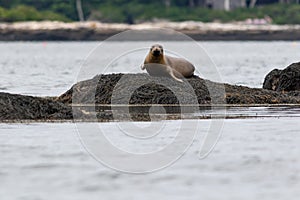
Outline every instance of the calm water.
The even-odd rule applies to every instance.
[[[116,172],[105,167],[91,158],[81,145],[77,137],[75,124],[0,124],[0,155],[1,159],[0,168],[0,197],[7,200],[23,199],[27,200],[38,199],[81,199],[117,199],[131,200],[136,199],[212,199],[230,199],[234,200],[244,199],[248,200],[257,199],[298,199],[300,192],[300,162],[299,155],[300,151],[299,118],[270,118],[260,119],[226,120],[223,130],[223,134],[214,151],[205,159],[199,160],[197,156],[197,151],[200,147],[203,134],[208,125],[207,121],[200,122],[201,128],[193,145],[183,157],[171,166],[165,169],[151,174],[141,175],[133,175]],[[107,129],[115,127],[114,123],[103,124]],[[137,148],[135,143],[128,143],[125,145]],[[169,126],[177,125],[177,121],[170,121]]]
[[[300,192],[300,161],[299,108],[233,108],[228,112],[232,115],[254,116],[258,118],[225,120],[221,138],[212,153],[205,159],[199,160],[197,154],[206,132],[211,124],[211,120],[203,120],[198,122],[199,127],[193,144],[183,157],[170,167],[152,174],[136,175],[120,173],[104,167],[90,156],[82,145],[77,135],[76,125],[71,123],[47,124],[43,123],[23,124],[0,124],[0,197],[5,200],[74,199],[129,199],[211,199],[215,200],[226,199],[298,199]],[[54,96],[63,93],[75,82],[80,69],[80,65],[91,50],[96,47],[98,43],[51,43],[47,42],[29,43],[0,43],[0,91],[41,96]],[[300,42],[203,42],[202,46],[216,65],[223,81],[234,84],[239,84],[254,87],[261,87],[265,74],[275,67],[281,68],[300,60]],[[103,123],[98,126],[109,131],[111,141],[123,148],[130,150],[158,150],[171,142],[174,136],[169,136],[181,121],[167,121],[166,126],[166,134],[156,136],[155,142],[146,144],[130,140],[123,140],[118,136],[121,131],[118,123]],[[112,71],[131,72],[131,65],[141,63],[144,57],[142,50],[137,58],[130,54],[120,63],[114,64]],[[211,79],[210,69],[204,67],[201,56],[187,48],[186,43],[179,46],[189,52],[200,73]],[[145,126],[150,124],[139,122],[136,126]],[[125,42],[121,44],[126,46],[137,45]],[[185,122],[192,125],[196,122],[191,120]],[[140,46],[149,46],[142,42]],[[99,71],[104,70],[99,66]]]
[[[76,82],[81,65],[89,54],[99,43],[93,42],[66,42],[68,43],[40,42],[36,43],[30,42],[21,42],[19,43],[0,43],[0,68],[1,72],[0,77],[0,91],[41,96],[55,96],[61,94],[71,87],[72,84]],[[298,62],[300,59],[300,42],[199,42],[203,49],[215,64],[222,80],[227,83],[245,85],[253,87],[261,87],[263,82],[264,76],[271,70],[275,68],[284,68],[293,62]],[[207,56],[199,53],[197,50],[191,51],[189,45],[183,42],[179,43],[165,42],[164,46],[168,47],[175,51],[179,49],[188,53],[189,57],[197,68],[198,72],[203,73],[205,78],[213,80],[215,75],[210,72],[210,66],[206,66],[204,61]],[[111,67],[111,71],[118,72],[141,72],[138,67],[142,62],[148,50],[146,49],[129,54],[123,57],[124,62],[118,63]],[[139,43],[124,42],[122,43],[113,44],[107,49],[108,55],[120,46],[130,49],[137,46],[143,48],[147,48],[152,44],[151,42]],[[100,64],[94,68],[99,68],[99,72],[103,72],[105,67]],[[105,55],[98,55],[100,57]],[[93,75],[87,77],[91,78]]]

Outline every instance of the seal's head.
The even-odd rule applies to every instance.
[[[156,44],[152,46],[150,50],[150,52],[154,57],[158,57],[163,55],[163,47],[161,45],[157,44]]]

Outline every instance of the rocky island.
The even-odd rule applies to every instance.
[[[184,83],[181,83],[169,78],[159,77],[152,77],[147,74],[112,74],[98,75],[91,79],[80,82],[74,85],[67,91],[58,97],[44,98],[5,93],[0,93],[0,121],[31,120],[45,121],[60,120],[72,120],[74,112],[80,113],[80,118],[86,120],[90,120],[90,114],[87,110],[87,107],[93,107],[99,121],[107,121],[112,120],[112,116],[109,111],[115,106],[124,106],[124,101],[128,103],[127,106],[138,109],[131,109],[135,120],[145,120],[149,119],[148,113],[149,109],[152,105],[160,105],[166,108],[167,113],[173,113],[180,112],[180,106],[195,105],[196,98],[196,106],[204,106],[207,108],[214,105],[223,105],[231,106],[235,105],[248,106],[259,105],[300,104],[300,63],[295,63],[282,70],[274,69],[265,78],[263,88],[253,88],[213,82],[196,76],[186,79]],[[128,89],[131,86],[141,85],[133,90],[128,99],[123,100],[126,96]],[[112,103],[112,97],[115,90],[119,95]],[[127,84],[120,84],[120,80],[125,80]],[[172,85],[171,90],[167,85]],[[187,87],[194,91],[188,91]],[[184,97],[181,100],[177,97]],[[74,90],[76,96],[74,99]],[[76,102],[73,102],[75,98]]]

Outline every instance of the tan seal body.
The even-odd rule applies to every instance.
[[[186,78],[193,76],[195,68],[190,62],[186,60],[181,58],[177,58],[165,55],[164,56],[163,47],[160,45],[153,45],[145,59],[144,64],[142,67],[142,70],[146,69],[148,73],[152,76],[168,76],[173,78],[178,81],[182,82],[181,78],[185,77]]]

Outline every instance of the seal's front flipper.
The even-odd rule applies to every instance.
[[[170,76],[177,81],[182,83],[184,81],[180,79],[175,76],[173,71],[171,67],[168,68],[170,69],[169,72]]]

